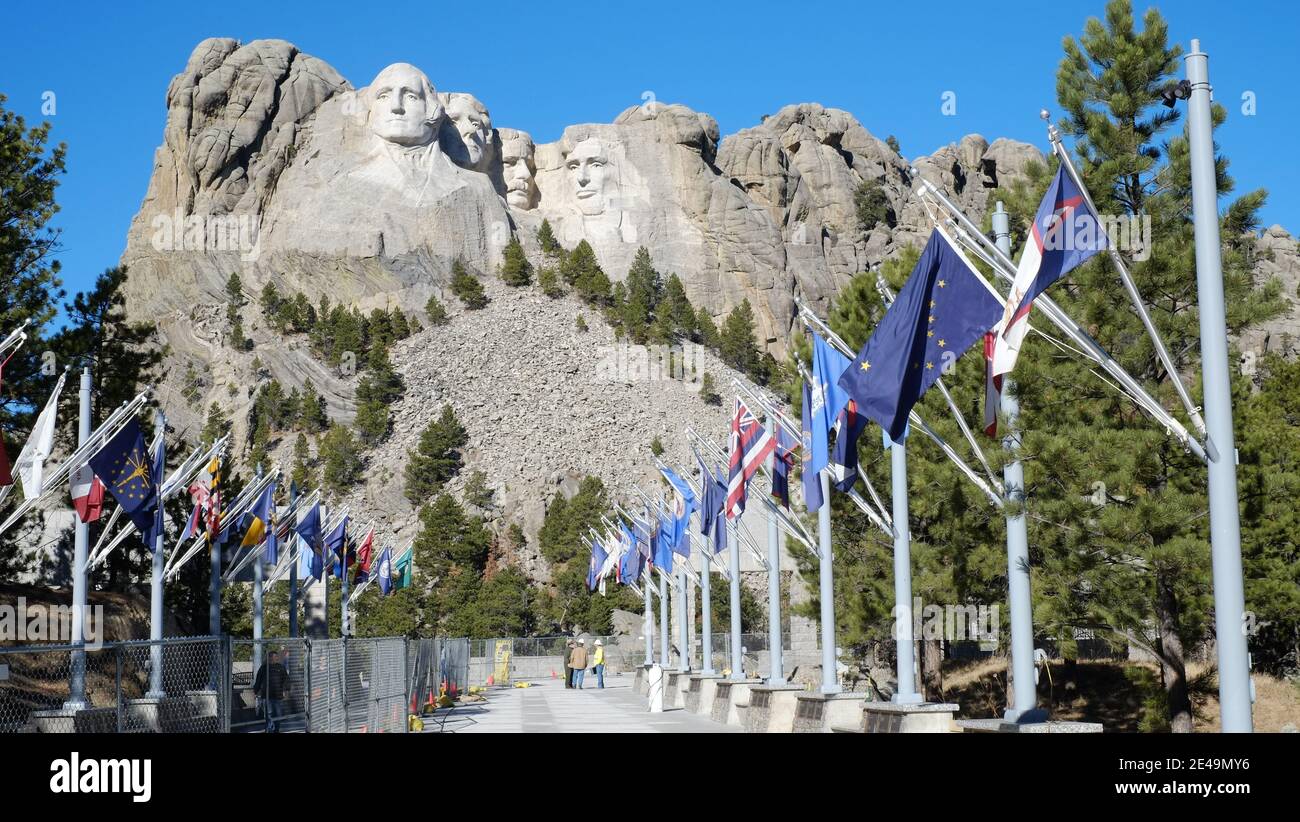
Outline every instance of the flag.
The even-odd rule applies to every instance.
[[[152,483],[155,490],[155,496],[149,529],[141,528],[141,533],[146,545],[151,551],[155,550],[159,539],[164,533],[164,509],[162,491],[166,476],[165,469],[165,418],[162,429],[157,436],[158,444],[155,450],[152,468]],[[162,550],[160,545],[156,550]]]
[[[994,374],[993,365],[993,360],[996,343],[997,331],[985,332],[983,339],[983,345],[985,361],[985,387],[983,429],[986,434],[991,437],[996,435],[997,429],[997,419],[1003,382],[1003,374]]]
[[[94,474],[89,465],[84,464],[70,474],[70,491],[74,507],[81,522],[88,523],[98,520],[102,513],[104,490],[103,483]]]
[[[395,574],[398,578],[397,588],[401,589],[411,587],[412,583],[413,546],[409,546],[397,559],[394,564]]]
[[[635,537],[625,524],[620,523],[621,539],[621,553],[618,568],[618,578],[620,582],[625,583],[633,581],[639,576],[640,564],[640,554],[635,545]]]
[[[783,427],[779,426],[776,429],[776,444],[773,450],[772,479],[772,495],[780,501],[782,505],[788,509],[790,504],[789,491],[789,474],[794,462],[794,452],[800,447],[800,443],[787,433]]]
[[[599,542],[593,541],[591,547],[591,551],[589,559],[589,572],[587,578],[587,586],[589,591],[595,589],[598,579],[598,569],[603,566],[604,562],[608,555]]]
[[[935,229],[909,279],[868,340],[838,382],[857,404],[857,412],[881,425],[896,442],[902,436],[911,409],[948,366],[999,321],[1002,304],[965,259],[942,233]]]
[[[823,502],[819,470],[814,467],[814,456],[819,434],[815,429],[817,424],[815,420],[814,401],[809,381],[805,380],[802,387],[801,420],[803,446],[801,451],[802,465],[801,475],[806,509],[809,513],[817,511]],[[824,435],[821,440],[823,453],[826,453]]]
[[[327,557],[332,552],[335,557],[333,561],[333,572],[336,577],[342,579],[343,567],[340,561],[344,556],[346,549],[346,528],[349,518],[346,514],[339,523],[325,538],[324,546]]]
[[[992,353],[991,375],[999,377],[1013,370],[1028,327],[1028,318],[1034,299],[1055,282],[1097,253],[1107,248],[1109,242],[1098,215],[1089,208],[1083,193],[1061,165],[1042,199],[1020,258],[1011,291],[1006,301]]]
[[[728,518],[733,519],[743,512],[745,504],[747,485],[753,476],[775,447],[775,441],[770,434],[757,420],[749,409],[740,399],[736,397],[731,429],[729,453],[730,457],[728,490],[725,507]]]
[[[812,383],[810,387],[812,418],[812,454],[811,467],[814,474],[821,472],[831,463],[830,437],[850,399],[850,395],[839,386],[839,379],[850,363],[850,359],[842,354],[819,335],[813,333]]]
[[[669,468],[661,467],[661,472],[674,491],[672,530],[670,539],[673,551],[688,557],[690,552],[690,544],[688,531],[690,517],[697,508],[697,499],[689,484]]]
[[[203,527],[205,520],[206,509],[210,502],[210,496],[207,488],[200,483],[196,481],[187,489],[193,503],[193,509],[180,538],[182,542],[195,536]]]
[[[857,442],[869,421],[864,415],[857,413],[856,401],[850,400],[840,414],[837,423],[837,434],[830,458],[831,484],[837,490],[847,493],[856,484],[858,461]]]
[[[385,546],[378,558],[377,563],[377,582],[380,588],[382,595],[387,596],[393,589],[392,571],[393,571],[389,546]]]
[[[59,378],[49,399],[39,415],[27,442],[19,454],[16,465],[25,498],[31,500],[38,498],[42,493],[44,463],[52,451],[55,433],[58,401],[66,379],[66,370]]]
[[[361,545],[357,550],[356,556],[357,570],[354,582],[357,583],[363,582],[368,576],[372,561],[374,530],[372,526],[368,532]]]
[[[273,479],[266,487],[245,516],[244,520],[247,525],[247,530],[240,544],[241,548],[258,545],[266,535],[274,513],[274,504],[273,499],[276,483]]]
[[[599,579],[603,581],[612,573],[617,577],[621,546],[621,541],[617,536],[607,533],[604,544],[609,546],[607,553],[597,572]]]
[[[317,579],[321,578],[323,568],[318,550],[321,528],[320,505],[318,501],[298,522],[295,531],[304,544],[300,551],[299,560],[299,576],[303,578],[312,577]]]
[[[158,489],[153,477],[138,420],[133,417],[110,439],[102,445],[88,461],[95,474],[103,480],[106,491],[115,499],[144,537],[153,530],[153,512],[158,506]],[[146,538],[146,543],[152,551],[153,543]]]

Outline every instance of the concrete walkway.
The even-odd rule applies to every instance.
[[[489,688],[486,702],[468,704],[452,709],[445,719],[440,714],[425,718],[425,732],[478,733],[739,733],[740,729],[719,724],[680,708],[666,710],[659,714],[648,713],[646,699],[632,692],[633,675],[607,677],[604,691],[593,687],[594,677],[589,674],[583,690],[565,689],[563,680],[538,680],[528,688]]]

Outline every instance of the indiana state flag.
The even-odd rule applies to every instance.
[[[955,364],[957,359],[1001,319],[1004,305],[943,234],[933,231],[916,267],[866,344],[838,381],[856,403],[858,412],[881,425],[895,441],[901,441],[910,411],[935,381]]]
[[[109,492],[136,526],[151,552],[154,546],[153,540],[149,538],[155,527],[155,511],[158,507],[158,484],[154,478],[150,460],[137,419],[132,418],[88,460],[96,476],[100,477]]]

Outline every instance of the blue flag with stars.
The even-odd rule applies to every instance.
[[[946,369],[1002,318],[1003,306],[977,274],[939,231],[933,231],[916,267],[866,344],[838,381],[857,403],[857,412],[880,424],[896,442],[902,438],[911,409]]]
[[[88,460],[93,471],[138,529],[150,551],[154,549],[154,539],[158,501],[158,484],[154,476],[156,466],[151,463],[137,419],[132,418]]]

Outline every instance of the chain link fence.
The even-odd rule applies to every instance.
[[[70,646],[0,648],[0,733],[216,733],[229,730],[229,672],[226,641],[222,638],[206,637],[112,643],[95,648]]]

